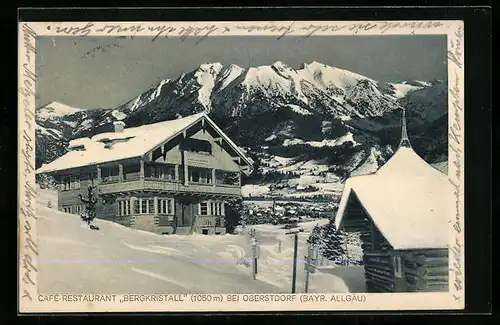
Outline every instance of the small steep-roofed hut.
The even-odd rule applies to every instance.
[[[448,222],[453,211],[452,195],[453,191],[446,175],[433,168],[417,155],[411,147],[406,131],[406,123],[403,109],[402,137],[399,147],[393,156],[377,172],[368,175],[352,177],[346,181],[338,211],[335,220],[337,228],[349,232],[359,232],[361,236],[367,292],[389,292],[448,291],[448,254],[449,226]]]

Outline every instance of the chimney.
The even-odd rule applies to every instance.
[[[125,127],[125,123],[122,121],[114,121],[113,123],[115,132],[123,132]]]

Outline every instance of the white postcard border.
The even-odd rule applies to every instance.
[[[18,122],[19,129],[18,144],[19,163],[18,186],[18,210],[19,312],[118,312],[247,311],[351,311],[463,309],[465,305],[464,200],[464,53],[463,21],[311,21],[235,22],[21,22],[18,26],[19,49]],[[326,301],[314,302],[310,297],[316,294],[209,294],[163,295],[162,301],[124,301],[129,296],[109,294],[111,301],[97,301],[91,297],[71,297],[76,301],[68,302],[68,296],[79,296],[61,294],[50,296],[39,296],[37,290],[37,235],[35,171],[35,57],[37,36],[121,36],[133,38],[141,36],[150,37],[153,41],[161,37],[198,37],[198,42],[212,36],[258,35],[276,37],[277,41],[290,35],[308,37],[316,35],[409,35],[419,35],[446,34],[448,39],[449,178],[455,192],[454,213],[450,220],[450,291],[446,293],[393,293],[325,294]],[[284,299],[288,301],[273,302],[268,299]]]

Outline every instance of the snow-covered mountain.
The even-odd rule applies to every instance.
[[[57,102],[51,102],[47,104],[40,107],[36,110],[36,116],[37,120],[43,121],[52,120],[59,118],[77,113],[83,110],[78,108],[73,107]]]
[[[205,110],[233,140],[248,151],[257,164],[257,170],[248,182],[258,183],[269,182],[274,186],[307,188],[326,179],[337,182],[347,176],[380,167],[399,140],[401,108],[406,106],[410,136],[416,151],[431,162],[438,162],[446,158],[447,102],[447,84],[442,81],[405,81],[394,83],[380,82],[356,73],[316,62],[304,63],[299,69],[295,69],[280,61],[268,65],[246,68],[233,64],[225,66],[220,63],[207,63],[174,79],[166,79],[118,107],[84,110],[53,102],[37,109],[37,140],[41,143],[37,148],[37,165],[49,161],[62,154],[64,146],[71,139],[112,130],[112,120],[123,120],[128,127],[157,122]]]
[[[96,121],[101,120],[106,116],[105,121],[109,122],[115,119],[110,114],[113,110],[98,108],[100,109],[82,109],[73,107],[57,102],[51,102],[35,109],[36,127],[36,157],[37,167],[40,163],[53,160],[64,153],[70,140],[78,137],[81,133],[94,128]]]

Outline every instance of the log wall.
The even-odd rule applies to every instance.
[[[448,278],[449,274],[448,259],[448,249],[422,249],[395,251],[375,225],[354,194],[349,201],[343,223],[345,232],[359,232],[362,241],[363,259],[367,292],[431,292],[448,291]],[[397,258],[401,259],[401,271],[399,277],[395,271]]]
[[[404,251],[400,252],[402,258],[405,287],[400,291],[413,292],[445,292],[449,290],[449,268],[448,249],[427,249],[425,250],[420,250]]]

